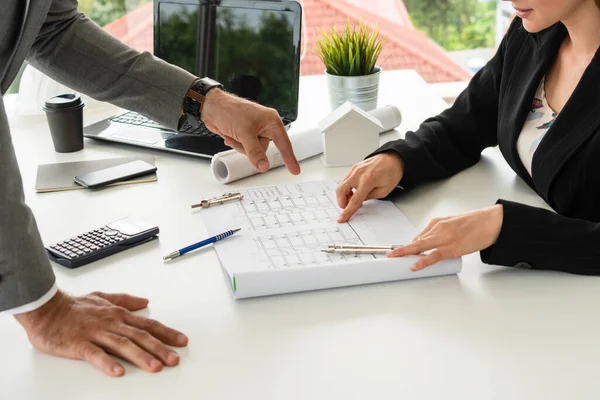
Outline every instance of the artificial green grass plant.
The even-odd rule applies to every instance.
[[[346,29],[339,33],[334,26],[327,30],[321,30],[317,45],[317,52],[319,57],[323,62],[326,68],[327,73],[340,76],[356,76],[369,75],[375,72],[376,63],[384,45],[387,39],[379,35],[379,30],[375,30],[362,23],[357,27],[351,25],[349,20]]]

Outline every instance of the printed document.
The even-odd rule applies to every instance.
[[[389,259],[383,254],[335,254],[322,252],[330,244],[375,245],[400,245],[411,242],[417,231],[397,207],[391,201],[373,200],[367,201],[348,223],[340,224],[336,222],[342,210],[337,206],[335,191],[338,183],[334,180],[265,187],[241,191],[244,200],[211,207],[201,211],[210,235],[216,235],[234,228],[243,228],[234,236],[216,243],[215,248],[220,261],[230,280],[234,294],[238,298],[368,283],[457,273],[460,269],[460,259],[445,261],[417,273],[408,270],[418,257]]]

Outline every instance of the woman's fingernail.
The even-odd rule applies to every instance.
[[[155,359],[152,359],[149,363],[148,365],[153,369],[160,368],[162,365],[163,364],[159,361]]]
[[[260,171],[267,171],[269,167],[269,166],[268,162],[264,160],[260,160],[258,164],[258,167]]]
[[[112,368],[112,370],[114,374],[119,376],[123,374],[124,373],[124,369],[123,368],[119,366],[116,366]]]

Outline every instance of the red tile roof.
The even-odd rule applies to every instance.
[[[348,20],[356,24],[362,21],[370,26],[379,28],[389,39],[380,57],[383,68],[388,70],[405,69],[415,69],[428,83],[470,80],[471,75],[449,57],[442,48],[420,31],[414,28],[402,0],[369,0],[368,11],[364,0],[303,0],[303,29],[304,33],[301,66],[301,75],[323,74],[324,66],[317,56],[315,50],[317,35],[320,29],[332,26],[344,27]],[[137,50],[153,52],[153,4],[149,3],[106,25],[104,29]]]

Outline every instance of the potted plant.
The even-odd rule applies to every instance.
[[[377,107],[379,80],[382,68],[376,64],[387,38],[380,36],[379,31],[372,29],[363,23],[358,26],[352,27],[349,20],[346,29],[339,33],[334,26],[327,31],[322,30],[317,42],[317,54],[324,63],[332,109],[336,109],[346,101],[350,101],[364,110],[369,111]]]

